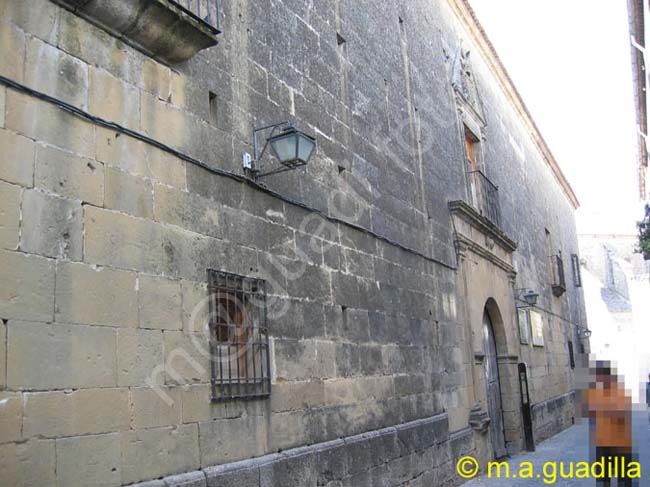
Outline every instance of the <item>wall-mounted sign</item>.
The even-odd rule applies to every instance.
[[[535,346],[544,346],[543,327],[543,320],[542,315],[538,312],[534,310],[529,311],[530,320],[532,335],[532,344]]]
[[[530,323],[528,309],[523,309],[518,309],[518,322],[520,338],[520,344],[530,344]]]

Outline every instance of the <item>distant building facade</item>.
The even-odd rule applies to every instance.
[[[481,462],[529,447],[570,425],[574,417],[574,367],[588,347],[574,214],[576,198],[466,1],[373,2],[362,0],[294,1],[56,0],[0,0],[0,417],[0,476],[10,485],[119,486],[164,479],[150,485],[370,485],[378,478],[386,485],[451,485],[461,483],[454,464],[461,455],[474,454]],[[242,164],[244,154],[258,155],[269,134],[288,138],[291,132],[270,127],[285,120],[315,139],[316,149],[307,166],[259,178]],[[283,146],[268,148],[255,167],[273,171]],[[259,137],[254,151],[253,127],[268,127]]]

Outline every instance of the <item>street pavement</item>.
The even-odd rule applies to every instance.
[[[470,481],[463,485],[470,487],[497,486],[520,487],[538,487],[547,485],[574,487],[596,486],[596,479],[564,479],[560,477],[558,468],[557,480],[553,483],[544,480],[543,471],[543,465],[547,462],[562,462],[566,465],[570,462],[590,461],[588,423],[585,419],[577,424],[557,435],[539,444],[535,452],[528,452],[517,455],[508,460],[511,473],[516,473],[519,469],[519,465],[523,462],[531,462],[534,468],[534,472],[543,474],[540,478],[527,479],[513,478],[489,478],[485,475]],[[640,487],[650,487],[650,424],[648,412],[645,408],[634,412],[633,419],[633,434],[635,446],[641,466],[641,478],[636,485]]]

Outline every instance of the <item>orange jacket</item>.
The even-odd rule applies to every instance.
[[[588,397],[589,417],[595,419],[595,446],[610,446],[632,448],[632,432],[631,400],[623,388],[614,385],[610,388],[593,388],[588,391]]]

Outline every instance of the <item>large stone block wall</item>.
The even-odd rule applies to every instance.
[[[160,64],[48,0],[0,0],[0,75],[150,137],[211,167],[239,174],[241,153],[251,150],[251,127],[289,118],[318,137],[318,154],[306,169],[266,179],[269,188],[334,217],[372,231],[374,235],[331,220],[237,180],[211,173],[159,148],[75,116],[52,104],[0,84],[0,402],[0,474],[16,485],[122,485],[205,468],[408,423],[449,411],[449,428],[465,437],[472,364],[460,310],[467,298],[457,286],[456,259],[447,201],[465,198],[463,150],[448,79],[449,61],[445,56],[463,35],[445,2],[415,1],[404,5],[358,1],[223,2],[220,44],[175,67]],[[196,344],[207,343],[199,325],[205,320],[206,270],[213,268],[268,280],[274,385],[270,400],[211,404],[209,361]],[[541,288],[547,278],[539,229],[549,225],[569,247],[575,239],[571,208],[484,65],[477,59],[477,70],[491,111],[486,151],[494,151],[494,172],[502,192],[505,229],[523,244],[517,267],[528,286]],[[536,368],[531,381],[536,403],[566,391],[561,362],[562,326],[549,329],[548,348],[521,352]],[[524,147],[527,167],[507,165],[514,149],[503,142],[510,130]],[[580,313],[581,303],[571,290],[557,307],[558,315]],[[529,206],[541,223],[533,229],[521,206]],[[529,188],[531,184],[550,190],[543,202]]]
[[[534,438],[536,442],[542,441],[554,435],[575,423],[576,406],[576,402],[581,399],[572,391],[534,405],[531,410],[532,414]]]
[[[234,486],[259,487],[286,485],[322,485],[352,487],[376,485],[415,486],[445,486],[458,485],[460,480],[455,473],[455,458],[466,455],[477,455],[477,444],[470,429],[465,429],[449,435],[446,414],[432,417],[345,438],[289,450],[279,453],[208,468],[202,470],[138,484],[134,487],[163,487],[167,486],[218,487]]]

